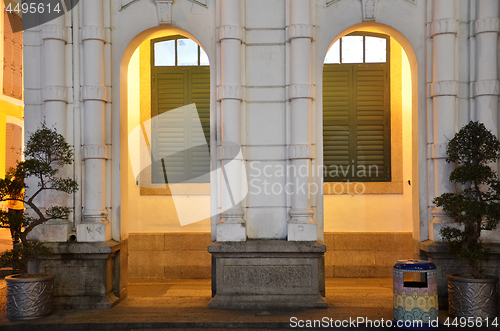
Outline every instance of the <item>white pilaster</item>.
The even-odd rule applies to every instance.
[[[430,93],[433,100],[433,143],[430,147],[431,158],[434,162],[434,193],[436,197],[444,193],[452,191],[452,185],[448,179],[453,166],[445,161],[446,156],[447,142],[455,134],[456,118],[456,100],[458,92],[458,82],[456,78],[455,49],[455,43],[458,26],[458,22],[455,16],[455,0],[434,0],[433,19],[431,26],[431,35],[433,39],[433,59],[432,82],[430,86]],[[431,210],[433,217],[429,231],[430,239],[436,241],[443,241],[438,231],[450,220],[441,208],[435,207]]]
[[[244,161],[241,157],[240,147],[241,143],[241,104],[242,98],[241,75],[241,46],[243,30],[241,26],[240,10],[240,1],[226,0],[221,0],[221,10],[220,15],[221,25],[219,29],[219,39],[221,43],[221,85],[219,89],[219,97],[221,104],[222,132],[222,145],[219,149],[219,157],[221,164],[221,175],[219,179],[221,184],[222,198],[222,208],[221,219],[217,225],[217,241],[246,241],[246,226],[244,218],[244,212],[238,198],[243,185],[241,169]],[[239,153],[232,152],[235,148]]]
[[[498,12],[499,14],[499,2],[496,0],[482,0],[476,2],[476,6],[477,19],[474,23],[474,31],[476,43],[476,78],[473,91],[475,101],[476,119],[482,123],[498,137],[498,102],[499,92],[498,69],[498,56],[497,52],[498,44],[498,35],[500,30]]]
[[[297,171],[292,171],[290,180],[294,189],[291,198],[291,208],[289,213],[290,217],[287,228],[287,241],[317,241],[317,225],[313,218],[313,211],[311,207],[310,193],[311,175],[311,164],[313,153],[311,126],[313,89],[311,82],[311,56],[313,29],[311,22],[311,1],[297,0],[290,0],[290,25],[288,29],[288,38],[290,42],[290,86],[288,87],[291,113],[291,129],[290,146],[288,146],[288,155],[291,160],[291,165]]]
[[[106,144],[105,115],[105,109],[107,98],[107,89],[105,85],[104,48],[106,33],[104,26],[104,17],[103,2],[99,0],[87,0],[82,2],[83,20],[83,25],[81,29],[81,38],[83,45],[83,80],[82,93],[84,120],[84,132],[82,156],[84,160],[84,177],[83,218],[81,223],[77,227],[77,236],[79,241],[106,241],[106,228],[108,212],[106,208],[106,160],[108,156],[108,148]]]

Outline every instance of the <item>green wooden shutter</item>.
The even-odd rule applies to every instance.
[[[372,181],[391,181],[390,168],[390,114],[388,64],[365,64],[361,65],[341,64],[325,64],[323,74],[323,151],[325,170],[325,182],[357,181],[361,182]]]
[[[153,120],[152,137],[152,143],[153,155],[171,155],[154,162],[152,166],[152,183],[165,183],[167,174],[169,183],[195,182],[209,183],[210,160],[209,153],[206,147],[191,148],[191,146],[205,144],[210,141],[210,74],[209,67],[161,67],[153,69],[152,80],[152,118],[176,108],[195,103],[198,115],[192,107],[186,107],[181,115],[176,112],[175,117],[170,116],[168,122],[160,116],[157,120]],[[197,135],[193,128],[200,121],[203,130],[202,134]],[[196,180],[192,179],[207,174],[203,178]],[[172,154],[176,150],[183,151]]]

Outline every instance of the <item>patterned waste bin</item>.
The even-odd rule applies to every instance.
[[[394,301],[393,306],[394,312],[393,319],[393,325],[400,328],[409,329],[434,329],[438,328],[438,311],[437,278],[436,266],[432,262],[417,260],[400,260],[394,265],[393,274],[393,283]]]

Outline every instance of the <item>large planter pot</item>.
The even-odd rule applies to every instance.
[[[488,318],[491,320],[497,317],[498,309],[498,302],[497,287],[498,277],[485,275],[480,279],[468,278],[463,275],[453,274],[446,276],[448,281],[448,293],[449,313],[451,317],[459,317]]]
[[[7,285],[7,302],[6,313],[9,320],[28,320],[40,318],[49,315],[53,309],[53,285],[54,275],[46,275],[38,277],[28,278],[21,278],[19,274],[9,276],[5,277]]]

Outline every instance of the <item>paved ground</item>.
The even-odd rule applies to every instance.
[[[357,324],[352,328],[335,327],[335,320],[340,322],[359,319],[370,320],[374,323],[392,320],[392,279],[326,279],[326,294],[328,309],[276,311],[215,310],[206,308],[210,298],[210,280],[132,281],[129,286],[129,297],[113,308],[108,310],[80,311],[56,311],[50,316],[40,320],[28,322],[9,322],[5,316],[5,282],[0,280],[0,330],[58,330],[62,331],[73,330],[190,330],[202,329],[209,330],[271,330],[300,329],[294,322],[316,320],[333,320],[333,328],[318,327],[314,329],[323,330],[329,329],[344,330],[380,330],[389,329],[363,323]],[[440,320],[445,321],[446,312],[441,312]],[[304,328],[309,331],[315,328]]]

